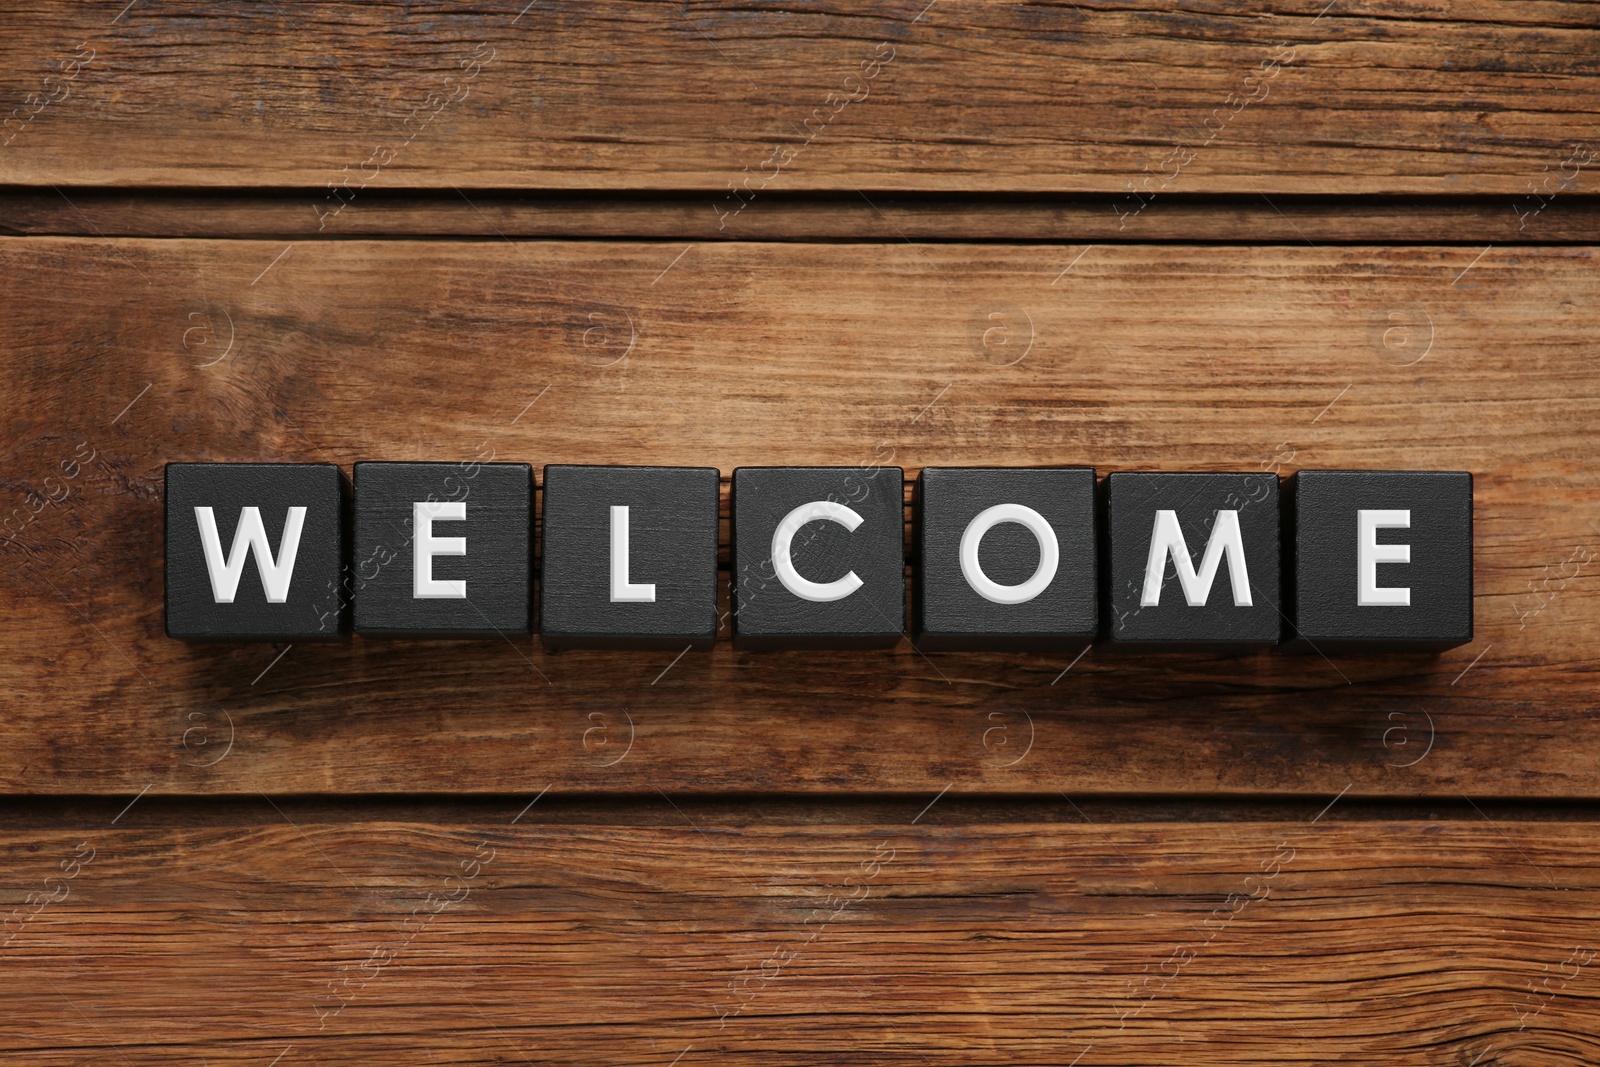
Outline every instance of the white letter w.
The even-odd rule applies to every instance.
[[[274,560],[258,507],[243,507],[228,560],[223,559],[219,535],[212,507],[196,507],[195,511],[215,603],[233,604],[248,552],[254,554],[268,603],[286,603],[287,596],[306,511],[303,505],[288,508],[280,555]]]

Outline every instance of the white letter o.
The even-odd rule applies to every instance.
[[[959,553],[962,573],[969,585],[981,596],[994,603],[1009,605],[1022,604],[1035,598],[1047,588],[1057,573],[1059,558],[1058,542],[1053,529],[1041,514],[1031,508],[1017,504],[1003,504],[993,506],[979,513],[968,525],[962,536]],[[994,526],[1006,522],[1016,523],[1025,527],[1036,539],[1040,552],[1040,560],[1032,577],[1020,584],[1009,586],[996,583],[983,572],[979,559],[979,546],[986,533]]]

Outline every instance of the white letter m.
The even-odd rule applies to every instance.
[[[1188,607],[1205,607],[1220,561],[1226,553],[1234,604],[1239,607],[1253,606],[1237,510],[1218,510],[1198,575],[1195,569],[1175,512],[1171,510],[1158,510],[1156,514],[1140,603],[1141,607],[1158,606],[1166,560],[1171,555]]]

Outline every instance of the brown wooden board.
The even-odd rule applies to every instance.
[[[44,4],[7,4],[0,26],[0,181],[30,185],[303,186],[307,219],[350,209],[372,188],[691,189],[706,193],[700,210],[719,219],[766,192],[812,189],[1111,192],[1123,197],[1117,216],[1135,219],[1150,199],[1173,193],[1484,193],[1532,207],[1555,196],[1593,189],[1600,91],[1600,32],[1586,3],[1467,0],[1451,3],[1305,0],[1246,11],[1229,4],[994,3],[983,0],[903,0],[819,5],[544,2],[458,5],[151,3]]]
[[[1214,794],[1595,797],[1600,746],[1591,658],[1600,621],[1592,574],[1600,533],[1591,439],[1600,404],[1593,350],[1600,281],[1593,248],[1442,248],[386,241],[290,242],[12,238],[0,242],[0,270],[14,294],[0,309],[9,528],[0,577],[0,788],[12,793],[507,792],[546,786],[599,792],[702,791]],[[1439,468],[1476,474],[1476,642],[1440,656],[1068,657],[894,653],[736,653],[724,639],[711,654],[541,653],[535,640],[193,647],[163,636],[160,475],[167,460],[465,460],[489,456],[532,463],[803,464],[1089,464],[1110,469]]]
[[[0,1044],[6,1064],[507,1064],[837,1063],[948,1064],[1544,1064],[1594,1062],[1599,985],[1600,873],[1592,824],[1456,822],[940,826],[938,806],[885,824],[750,826],[727,822],[638,827],[548,825],[519,799],[495,819],[470,824],[300,822],[264,801],[254,824],[214,828],[130,828],[139,819],[0,833],[5,1004]]]

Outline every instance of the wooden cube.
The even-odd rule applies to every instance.
[[[1347,470],[1329,471],[1301,470],[1289,481],[1291,594],[1288,609],[1293,626],[1287,650],[1360,650],[1439,651],[1471,642],[1473,585],[1472,476],[1465,472]]]
[[[710,648],[718,631],[717,572],[720,473],[714,468],[549,465],[545,466],[540,575],[539,633],[547,648]]]
[[[1283,623],[1280,604],[1280,502],[1278,478],[1271,473],[1168,473],[1130,472],[1110,474],[1106,486],[1106,548],[1109,564],[1105,627],[1108,646],[1126,649],[1254,650],[1279,642]]]
[[[171,463],[165,467],[165,578],[166,630],[170,637],[192,640],[306,640],[338,637],[348,630],[342,583],[344,477],[333,464],[218,463]]]
[[[905,614],[903,471],[897,467],[759,467],[735,469],[732,486],[732,588],[735,643],[742,648],[879,648],[895,646],[903,634]]]
[[[531,621],[532,473],[528,464],[364,462],[354,466],[354,629],[359,634],[440,637],[479,637],[530,633]]]
[[[1095,472],[1090,467],[1019,469],[981,468],[924,468],[918,479],[913,510],[917,559],[913,590],[916,647],[922,650],[1075,650],[1095,640],[1099,626]]]

